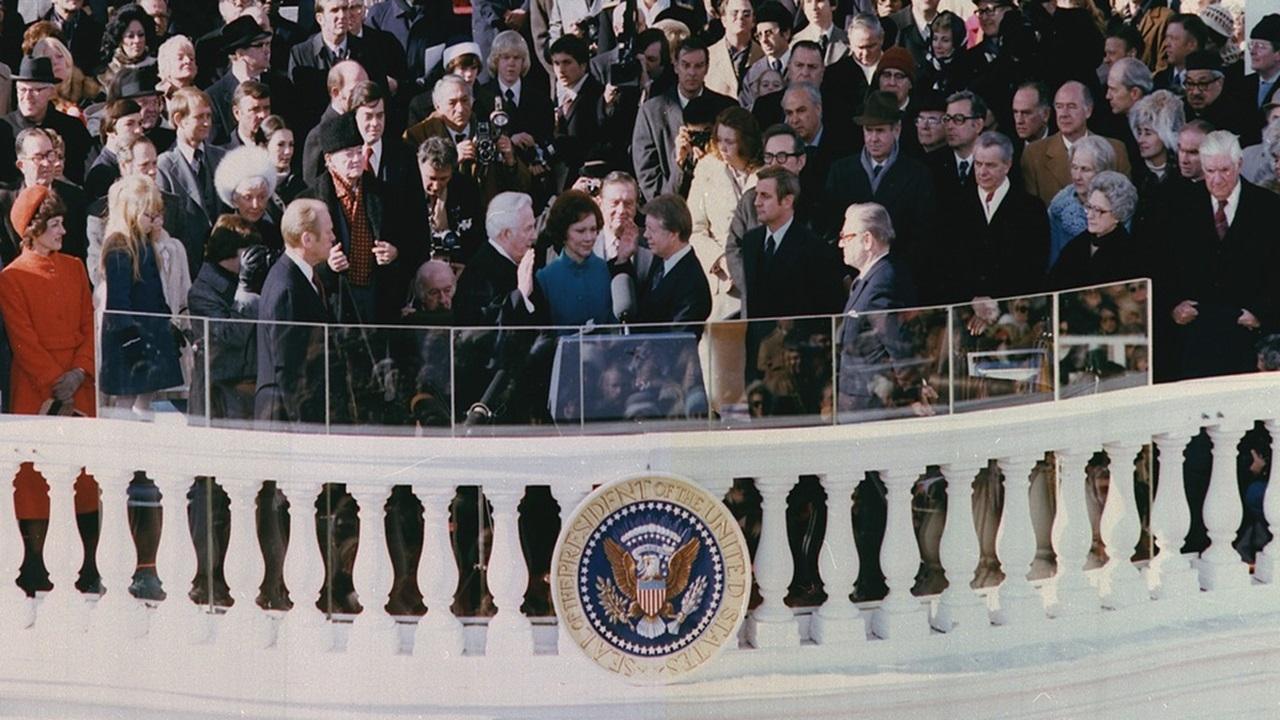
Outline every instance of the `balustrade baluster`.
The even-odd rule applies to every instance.
[[[101,531],[98,549],[98,564],[102,578],[103,594],[94,607],[91,619],[91,628],[104,648],[112,649],[123,640],[138,637],[144,629],[141,603],[130,594],[129,590],[137,564],[136,547],[132,535],[128,515],[128,486],[135,476],[135,471],[109,467],[102,472],[94,472],[101,491]]]
[[[484,486],[481,503],[486,497],[493,507],[493,545],[488,565],[488,583],[497,611],[488,624],[485,655],[495,657],[523,657],[533,655],[532,625],[520,610],[528,584],[529,574],[521,546],[518,528],[518,505],[524,494],[522,485],[511,486]]]
[[[971,586],[979,558],[980,550],[973,515],[973,487],[977,473],[986,469],[987,461],[973,458],[944,465],[941,469],[946,480],[947,513],[940,545],[940,559],[945,570],[948,586],[940,596],[937,609],[931,624],[938,631],[969,633],[988,627],[990,623],[986,602]]]
[[[747,639],[755,648],[792,647],[800,644],[798,624],[793,612],[784,602],[793,575],[794,564],[788,539],[786,521],[787,497],[797,479],[788,475],[756,478],[756,486],[762,497],[762,528],[755,559],[755,578],[763,601],[751,614],[747,626]]]
[[[817,644],[842,646],[866,642],[866,625],[858,608],[850,598],[860,568],[857,550],[852,528],[852,494],[860,476],[847,472],[839,472],[823,476],[822,483],[827,495],[827,519],[825,535],[818,559],[820,574],[828,597],[811,621],[811,636]]]
[[[359,544],[354,569],[353,581],[362,609],[353,622],[347,647],[349,652],[363,654],[371,658],[384,657],[398,653],[400,646],[397,623],[386,611],[393,580],[385,527],[386,506],[393,486],[389,485],[349,485],[348,489],[355,498],[360,512]]]
[[[1274,449],[1277,445],[1277,430],[1280,425],[1276,420],[1266,420],[1263,425],[1272,438],[1273,458],[1268,467],[1269,476],[1263,504],[1264,516],[1268,524],[1272,538],[1266,547],[1256,554],[1254,577],[1261,582],[1270,584],[1280,582],[1280,486],[1280,478],[1274,470],[1277,454]]]
[[[306,651],[326,652],[332,650],[334,644],[333,627],[315,605],[324,574],[323,562],[317,542],[316,502],[322,488],[321,480],[281,481],[281,486],[289,502],[289,538],[285,556],[284,569],[285,580],[292,607],[285,615],[281,623],[277,646],[286,645]]]
[[[36,627],[51,637],[64,638],[85,632],[88,627],[90,609],[83,594],[75,587],[84,553],[76,522],[74,495],[74,485],[80,472],[80,467],[42,463],[38,469],[48,486],[50,514],[42,556],[54,587],[36,606]]]
[[[16,584],[23,556],[23,542],[14,507],[15,477],[20,467],[20,462],[0,463],[0,486],[4,490],[0,494],[0,631],[29,628],[34,621],[34,604]]]
[[[562,530],[573,511],[591,490],[590,485],[571,483],[559,485],[551,484],[550,490],[559,507],[559,516]],[[557,618],[558,622],[558,653],[568,653],[574,644],[568,634],[568,629],[562,618]],[[557,560],[554,556],[551,560],[553,576]],[[554,596],[557,591],[553,583],[549,592]]]
[[[415,636],[414,654],[438,660],[459,658],[463,655],[464,643],[462,623],[452,614],[451,607],[459,578],[459,574],[449,533],[449,508],[456,491],[456,485],[415,487],[414,491],[424,508],[424,534],[422,554],[418,570],[419,585],[427,611],[418,624]]]
[[[258,538],[256,505],[262,482],[245,478],[230,478],[219,476],[218,481],[229,497],[231,518],[230,534],[224,568],[230,592],[235,604],[227,609],[220,621],[219,640],[256,649],[268,646],[272,640],[271,627],[264,612],[256,603],[264,570],[264,563]]]
[[[1088,477],[1087,466],[1095,451],[1071,448],[1054,451],[1059,464],[1056,510],[1052,532],[1053,549],[1057,557],[1057,571],[1054,581],[1056,600],[1049,613],[1054,617],[1064,617],[1094,613],[1100,610],[1098,591],[1090,583],[1084,572],[1084,566],[1092,546],[1093,538],[1086,496]]]
[[[896,640],[920,638],[929,635],[929,621],[925,608],[910,592],[920,565],[920,555],[912,518],[911,497],[912,485],[920,474],[918,469],[892,468],[878,472],[886,490],[886,524],[880,557],[888,592],[881,605],[873,616],[872,631],[877,637]]]
[[[1189,560],[1183,555],[1181,550],[1190,527],[1191,517],[1186,494],[1183,474],[1185,449],[1194,432],[1178,432],[1158,435],[1153,439],[1159,451],[1159,471],[1155,497],[1151,509],[1151,529],[1158,547],[1158,553],[1148,565],[1148,585],[1154,597],[1165,599],[1192,596],[1200,592],[1199,580]]]
[[[997,551],[1005,578],[996,591],[999,599],[999,611],[996,616],[997,624],[1009,624],[1025,626],[1044,621],[1046,617],[1042,596],[1027,578],[1036,550],[1036,538],[1030,515],[1029,493],[1030,489],[1030,473],[1038,461],[1030,458],[1001,458],[999,464],[1004,476],[1004,505],[996,540]]]
[[[1253,428],[1251,422],[1231,421],[1208,427],[1208,434],[1212,442],[1212,472],[1209,487],[1203,508],[1203,519],[1211,544],[1201,555],[1199,567],[1201,588],[1209,591],[1224,590],[1246,587],[1250,582],[1248,569],[1233,544],[1244,513],[1238,487],[1236,464],[1239,444],[1244,433]]]
[[[1142,445],[1137,441],[1126,440],[1104,444],[1110,461],[1109,468],[1110,480],[1108,494],[1100,520],[1100,532],[1109,559],[1102,569],[1102,607],[1118,610],[1150,599],[1144,579],[1131,559],[1141,535],[1141,529],[1134,493],[1134,460]]]
[[[169,646],[208,641],[212,628],[208,618],[190,601],[189,594],[197,565],[195,552],[190,533],[187,495],[194,478],[188,475],[178,475],[152,480],[159,485],[161,494],[162,524],[157,559],[157,569],[166,597],[157,607],[149,635],[156,644]]]

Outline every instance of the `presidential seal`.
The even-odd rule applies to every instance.
[[[735,518],[723,504],[701,488],[685,480],[660,475],[621,480],[602,486],[589,495],[565,522],[554,554],[553,583],[557,615],[573,640],[597,665],[637,683],[663,683],[672,681],[709,662],[729,638],[735,637],[747,609],[751,581],[748,548]]]

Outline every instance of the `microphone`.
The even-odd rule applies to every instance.
[[[612,305],[615,315],[621,323],[625,324],[629,321],[636,304],[636,291],[634,279],[627,273],[620,273],[612,278],[610,286],[612,299]]]

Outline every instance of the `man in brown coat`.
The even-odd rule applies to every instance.
[[[1021,167],[1026,190],[1029,194],[1040,198],[1047,206],[1059,190],[1071,183],[1070,166],[1068,151],[1071,144],[1089,134],[1086,123],[1093,110],[1093,100],[1089,91],[1083,84],[1073,81],[1064,84],[1055,95],[1054,106],[1058,122],[1059,132],[1029,144],[1024,151],[1021,161]],[[1123,142],[1110,138],[1106,138],[1116,152],[1118,171],[1128,176],[1132,171]]]

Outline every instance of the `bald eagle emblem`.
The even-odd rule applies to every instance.
[[[682,623],[700,608],[706,588],[706,577],[698,577],[690,584],[690,573],[702,546],[695,536],[682,544],[645,542],[629,550],[610,538],[604,538],[604,550],[613,574],[612,580],[602,576],[596,577],[596,589],[599,600],[610,622],[627,627],[643,638],[656,639],[667,633],[678,634]]]

